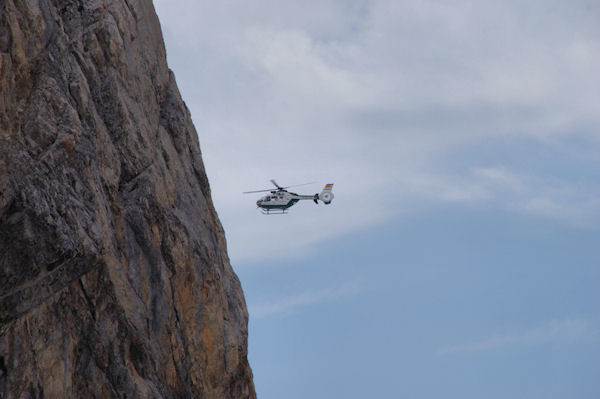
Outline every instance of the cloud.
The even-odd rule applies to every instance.
[[[316,291],[309,291],[275,301],[256,304],[248,304],[250,319],[256,320],[277,315],[290,313],[299,308],[307,306],[311,306],[329,302],[337,301],[353,297],[365,291],[364,284],[354,281]]]
[[[600,336],[600,329],[596,320],[581,318],[568,318],[566,319],[553,321],[547,325],[536,327],[532,329],[518,332],[511,332],[495,335],[479,341],[445,347],[439,351],[439,355],[453,355],[460,354],[479,353],[500,350],[516,347],[529,346],[537,346],[555,343],[576,342],[587,341],[592,340],[596,341]]]
[[[596,168],[600,153],[600,92],[593,83],[600,68],[600,34],[596,18],[600,6],[586,0],[564,3],[559,1],[507,2],[358,0],[219,2],[180,0],[156,0],[156,6],[165,35],[169,61],[196,126],[216,206],[228,236],[230,257],[237,264],[278,257],[299,256],[318,247],[325,240],[412,212],[433,203],[484,204],[530,217],[550,218],[578,226],[600,226],[600,186],[596,177],[582,172]],[[286,185],[315,181],[321,184],[335,182],[336,200],[327,208],[300,202],[283,221],[254,213],[255,196],[241,196],[242,191],[269,187],[271,177]],[[548,172],[554,158],[538,156],[545,152],[561,155],[569,174]],[[495,147],[520,147],[522,151],[502,155]],[[307,187],[302,193],[317,193],[321,187]]]
[[[516,212],[557,220],[581,226],[597,226],[600,222],[600,200],[598,200],[600,193],[597,186],[581,187],[565,181],[551,177],[544,177],[539,174],[533,175],[520,174],[503,167],[475,168],[471,170],[472,180],[485,193],[488,198],[493,198],[497,202],[504,201],[506,207]]]

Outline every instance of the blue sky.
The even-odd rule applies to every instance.
[[[431,0],[209,1],[157,0],[155,4],[162,25],[168,58],[197,129],[216,208],[226,231],[231,261],[243,284],[250,314],[249,354],[259,398],[354,398],[377,397],[422,398],[600,398],[600,292],[600,131],[600,85],[596,76],[600,66],[600,5],[592,1],[437,1]],[[263,216],[254,208],[257,197],[240,192],[268,187],[271,177],[284,185],[318,181],[315,185],[298,188],[298,192],[311,194],[333,181],[336,198],[331,206],[299,203],[285,216]]]

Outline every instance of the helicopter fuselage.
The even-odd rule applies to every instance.
[[[274,210],[281,210],[283,211],[296,204],[303,197],[295,193],[291,193],[286,191],[280,190],[274,190],[268,195],[262,197],[256,202],[257,206],[267,211]]]

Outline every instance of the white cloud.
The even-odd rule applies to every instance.
[[[246,33],[247,42],[243,48],[243,53],[247,62],[256,68],[262,69],[268,75],[275,95],[283,92],[288,96],[286,100],[297,104],[312,105],[319,108],[328,107],[341,108],[351,106],[359,106],[365,97],[365,90],[361,81],[363,77],[343,68],[342,66],[329,63],[326,54],[330,49],[326,46],[321,46],[309,37],[307,33],[302,31],[271,31],[263,29],[253,28]]]
[[[487,193],[487,197],[504,206],[517,212],[558,220],[577,225],[590,227],[600,225],[600,191],[593,185],[587,188],[559,179],[534,175],[520,174],[503,167],[495,168],[476,168],[471,171],[474,183]]]
[[[576,168],[589,167],[600,158],[600,87],[594,84],[600,65],[600,31],[593,15],[599,11],[594,2],[535,1],[524,4],[515,1],[451,2],[403,0],[285,2],[270,0],[247,2],[226,1],[156,0],[156,5],[165,34],[169,63],[175,71],[181,92],[191,111],[199,136],[215,203],[228,235],[230,255],[234,264],[275,256],[298,256],[326,240],[424,206],[424,202],[485,203],[522,214],[555,219],[579,225],[600,226],[600,187],[593,177],[581,184],[572,182],[569,176],[551,176],[542,163],[526,168],[479,158],[477,148],[492,148],[499,142],[530,143],[530,151],[521,153],[521,161],[542,148],[564,152],[575,164],[585,155],[577,149],[570,150],[573,140],[585,143],[587,161]],[[302,203],[295,206],[284,220],[253,213],[255,197],[240,195],[242,191],[267,187],[271,177],[286,185],[314,181],[335,183],[336,201],[328,208]],[[316,186],[300,192],[314,193],[321,189]]]
[[[600,329],[596,320],[581,318],[570,318],[566,319],[553,321],[549,324],[518,332],[509,332],[492,336],[483,340],[462,344],[450,346],[443,348],[439,351],[439,355],[449,355],[475,353],[486,352],[510,348],[514,347],[543,345],[555,343],[578,342],[593,340],[595,341],[600,338]]]
[[[254,320],[260,319],[277,315],[290,313],[298,308],[346,299],[357,295],[365,290],[364,285],[358,282],[347,282],[340,285],[317,291],[310,291],[273,301],[256,304],[248,304],[250,318]]]

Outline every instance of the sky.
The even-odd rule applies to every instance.
[[[215,205],[226,233],[231,264],[240,278],[249,308],[249,357],[259,398],[362,398],[366,397],[492,399],[600,398],[600,244],[600,50],[600,3],[593,1],[346,0],[294,1],[283,0],[225,1],[154,0],[164,34],[168,60],[196,127]],[[270,178],[285,186],[316,182],[293,190],[305,195],[319,192],[325,183],[334,183],[335,200],[329,206],[300,201],[287,215],[262,215],[254,204],[261,195],[241,192],[271,188]]]

